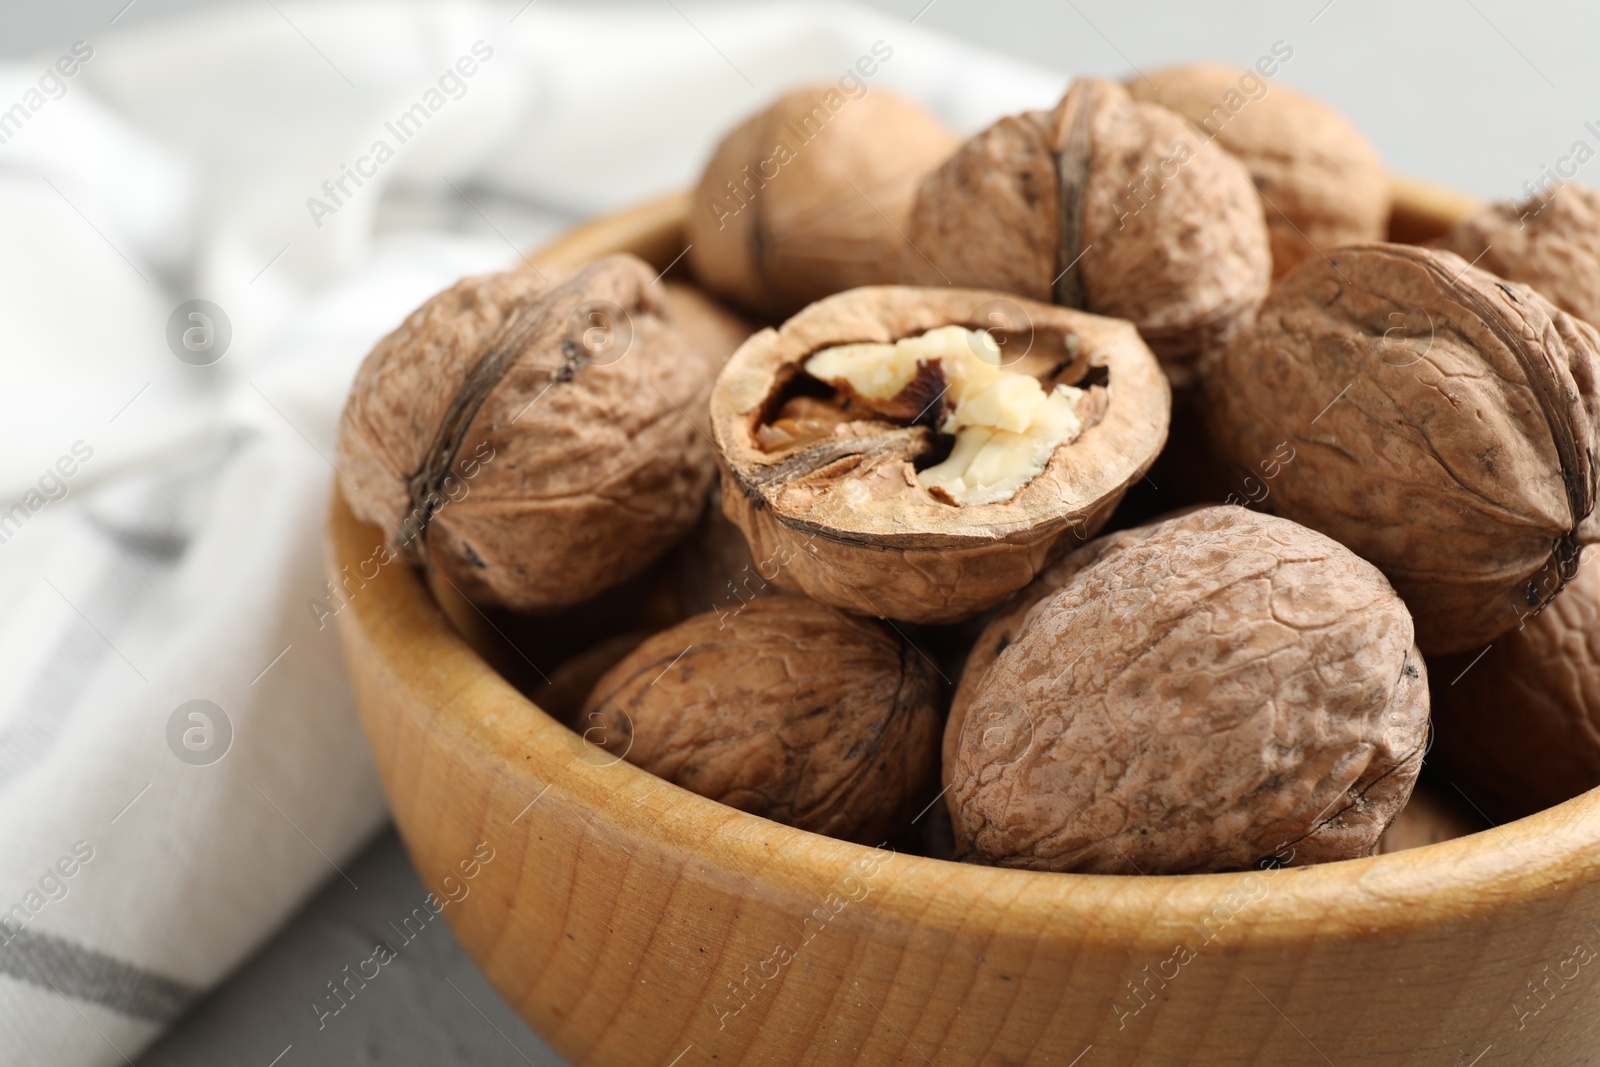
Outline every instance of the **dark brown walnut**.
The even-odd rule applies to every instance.
[[[1505,282],[1448,253],[1398,245],[1362,245],[1305,261],[1276,285],[1253,329],[1206,367],[1205,396],[1214,451],[1237,470],[1255,472],[1259,506],[1320,530],[1374,563],[1390,578],[1416,618],[1419,646],[1430,655],[1479,649],[1539,610],[1570,576],[1579,545],[1592,539],[1600,335],[1525,286]]]
[[[744,344],[719,377],[712,401],[714,433],[722,468],[724,512],[742,529],[766,579],[826,603],[868,614],[929,623],[954,622],[995,606],[1073,543],[1098,531],[1127,489],[1149,467],[1165,438],[1170,408],[1170,389],[1154,358],[1128,323],[981,291],[880,287],[859,289],[820,301],[775,330],[764,330]],[[810,357],[834,346],[918,338],[950,325],[989,333],[1011,373],[1032,375],[1046,390],[1075,389],[1082,432],[1050,453],[1046,465],[1007,499],[990,503],[956,504],[920,481],[952,452],[952,438],[939,427],[947,384],[941,360],[923,363],[913,386],[931,396],[918,418],[907,420],[878,412],[805,372]],[[988,318],[998,305],[1019,329],[1003,334]]]
[[[1124,84],[1133,97],[1174,111],[1189,122],[1202,142],[1212,140],[1244,164],[1263,202],[1271,246],[1274,276],[1281,276],[1304,258],[1341,245],[1383,240],[1391,207],[1388,179],[1375,148],[1344,116],[1321,102],[1246,70],[1215,63],[1155,69]]]
[[[821,834],[874,845],[903,829],[936,774],[939,711],[932,671],[919,654],[883,626],[798,597],[781,596],[755,600],[731,618],[707,612],[648,639],[596,683],[581,720],[591,725],[587,736],[628,761],[672,783],[741,810]]]
[[[1263,471],[1244,472],[1233,470],[1214,455],[1207,435],[1203,396],[1197,377],[1188,388],[1174,388],[1173,412],[1166,446],[1144,481],[1133,488],[1129,499],[1119,511],[1114,525],[1139,525],[1179,508],[1201,504],[1234,503],[1244,506],[1260,495]]]
[[[1428,717],[1427,682],[1404,606],[1378,571],[1330,539],[1283,519],[1223,505],[1124,533],[1055,592],[1032,606],[973,694],[954,754],[948,798],[959,848],[984,863],[1041,870],[1134,874],[1205,872],[1247,868],[1266,860],[1299,865],[1368,855],[1410,793],[1423,756]]]
[[[1532,286],[1559,308],[1600,327],[1600,190],[1578,185],[1565,185],[1519,204],[1498,204],[1462,222],[1442,241],[1442,246],[1496,275]]]
[[[705,513],[690,534],[652,568],[649,577],[663,599],[673,605],[677,621],[708,611],[736,614],[750,600],[782,592],[770,579],[770,567],[752,557],[742,531],[722,513],[720,488],[714,481]]]
[[[548,610],[575,604],[643,570],[696,522],[712,476],[708,442],[687,417],[705,403],[715,365],[690,347],[663,317],[663,292],[653,269],[632,256],[611,256],[596,262],[549,286],[534,269],[466,279],[428,301],[374,348],[359,370],[341,421],[338,446],[343,489],[355,514],[384,529],[391,550],[426,565],[475,602],[525,610]]]
[[[1098,79],[1076,80],[1054,110],[1007,117],[972,138],[920,184],[901,256],[901,278],[918,284],[986,287],[1132,321],[1153,350],[1164,359],[1185,359],[1222,340],[1248,318],[1267,292],[1272,265],[1261,204],[1241,163],[1218,148],[1206,145],[1182,119],[1164,108],[1133,100],[1119,85]]]
[[[1420,784],[1382,836],[1376,850],[1377,854],[1387,854],[1451,840],[1487,829],[1487,825],[1466,803]]]
[[[741,530],[727,517],[722,508],[720,485],[714,485],[710,505],[694,538],[685,542],[679,551],[680,569],[678,575],[680,587],[686,590],[686,603],[690,605],[689,615],[706,610],[734,612],[756,597],[778,594],[781,590],[771,582],[773,562],[754,559]]]
[[[528,687],[527,694],[544,711],[553,718],[570,725],[575,723],[580,734],[586,725],[579,721],[579,713],[597,681],[650,635],[642,631],[627,631],[606,638],[562,662],[537,684]]]
[[[893,265],[903,241],[901,234],[917,182],[955,149],[957,140],[931,113],[879,88],[853,98],[835,85],[823,84],[794,89],[732,131],[718,146],[692,196],[687,222],[688,262],[697,279],[713,292],[756,314],[778,320],[827,295],[854,287],[896,280]]]
[[[905,839],[903,850],[911,854],[953,862],[958,860],[951,823],[947,807],[943,803],[930,802],[925,813],[920,813],[915,819],[912,833]]]
[[[1581,568],[1560,598],[1520,629],[1502,637],[1473,663],[1475,652],[1435,663],[1435,702],[1437,709],[1435,752],[1447,778],[1490,817],[1504,822],[1563,802],[1600,785],[1600,562],[1593,549],[1585,552]]]

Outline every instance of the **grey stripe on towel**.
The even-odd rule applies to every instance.
[[[95,560],[103,571],[81,605],[84,619],[70,619],[54,647],[37,665],[32,682],[17,706],[24,709],[0,729],[0,794],[51,750],[69,723],[85,690],[91,685],[101,662],[112,655],[110,644],[149,601],[182,562],[191,537],[183,519],[186,501],[213,483],[218,470],[252,439],[252,433],[236,432],[221,441],[205,447],[176,465],[101,491],[87,503],[79,519],[104,538],[111,552]]]
[[[130,1017],[164,1025],[174,1020],[198,994],[199,990],[49,934],[24,930],[13,933],[0,930],[0,939],[10,938],[0,945],[0,972],[45,989],[53,989],[69,998],[92,1003]]]

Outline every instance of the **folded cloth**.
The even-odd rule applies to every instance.
[[[690,183],[719,131],[794,81],[839,78],[880,41],[892,54],[866,83],[923,98],[960,129],[1055,100],[1063,81],[851,6],[657,6],[580,11],[516,0],[507,4],[282,3],[216,11],[146,31],[112,32],[0,70],[0,318],[8,332],[0,405],[0,789],[0,1065],[124,1063],[251,952],[383,824],[384,807],[340,667],[335,635],[309,604],[323,597],[319,538],[334,470],[336,418],[358,361],[412,306],[462,274],[503,267],[574,219]]]

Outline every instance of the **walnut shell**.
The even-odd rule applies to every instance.
[[[1098,79],[1076,80],[1054,110],[1006,117],[969,140],[918,188],[901,257],[902,280],[928,285],[981,286],[1132,321],[1159,357],[1187,359],[1225,338],[1252,314],[1270,285],[1271,261],[1262,206],[1241,163],[1217,148],[1206,147],[1182,119],[1161,107],[1133,100],[1118,84]]]
[[[664,284],[668,320],[688,343],[692,350],[705,359],[712,368],[712,378],[744,341],[759,328],[757,324],[726,307],[693,285],[667,280]]]
[[[754,556],[777,584],[848,610],[917,622],[951,622],[985,611],[1025,584],[1068,544],[1097,532],[1128,488],[1151,465],[1166,436],[1171,392],[1156,361],[1129,324],[983,291],[869,286],[817,302],[776,330],[763,330],[741,347],[719,377],[712,398],[713,428],[722,471],[724,512],[743,530]],[[1103,377],[1108,402],[1102,417],[1075,440],[1056,449],[1045,469],[1005,502],[966,506],[944,504],[916,481],[916,465],[934,455],[938,436],[930,427],[867,418],[843,423],[820,441],[773,453],[761,447],[757,431],[799,377],[806,358],[824,347],[858,341],[892,341],[951,324],[984,329],[987,311],[998,303],[1028,327],[1010,342],[1060,373],[1050,380],[1086,382]]]
[[[1259,505],[1334,537],[1385,571],[1416,619],[1419,644],[1428,655],[1478,649],[1521,622],[1557,592],[1592,531],[1587,521],[1595,500],[1596,415],[1600,338],[1592,327],[1555,308],[1527,286],[1506,283],[1449,253],[1397,245],[1350,246],[1304,262],[1276,285],[1251,332],[1209,363],[1204,385],[1216,454],[1243,471],[1274,463]],[[1273,455],[1294,457],[1279,467]]]
[[[1337,111],[1286,86],[1264,80],[1253,71],[1214,63],[1158,69],[1124,83],[1133,98],[1166,107],[1189,121],[1203,140],[1213,140],[1244,164],[1263,201],[1271,247],[1274,277],[1280,277],[1304,258],[1341,245],[1384,240],[1390,209],[1390,188],[1381,160],[1370,142]]]
[[[1295,865],[1368,855],[1408,796],[1421,763],[1428,722],[1427,685],[1406,609],[1377,570],[1332,540],[1285,520],[1228,506],[1205,508],[1122,535],[1056,592],[1030,609],[1021,629],[982,678],[961,730],[947,795],[959,844],[987,863],[1041,870],[1155,874],[1244,869],[1269,858]]]
[[[649,636],[645,631],[629,630],[603,639],[586,649],[568,658],[550,671],[547,677],[529,686],[524,692],[545,712],[558,721],[569,724],[577,721],[585,701],[599,679]]]
[[[1134,528],[1113,533],[1089,541],[1047,567],[1028,585],[1011,596],[994,614],[983,628],[968,652],[954,692],[942,737],[941,756],[941,784],[948,788],[967,712],[984,678],[1000,654],[1016,640],[1034,606],[1057,592],[1083,569],[1110,549],[1132,538],[1144,536],[1144,529]]]
[[[759,329],[756,323],[729,309],[693,285],[669,280],[664,282],[666,320],[678,332],[693,353],[704,361],[710,381],[714,381],[721,369],[743,341]],[[700,404],[684,412],[707,441],[710,437],[709,399],[711,390],[706,387]]]
[[[650,638],[599,680],[587,701],[582,721],[591,725],[588,735],[637,766],[703,796],[776,821],[826,835],[874,845],[904,826],[934,777],[940,716],[931,668],[917,652],[880,625],[793,595],[756,600],[730,618],[707,612]]]
[[[776,595],[783,591],[771,583],[771,562],[764,566],[752,556],[742,531],[726,517],[722,508],[720,485],[714,481],[706,511],[695,528],[657,567],[681,611],[681,619],[709,611],[726,615],[738,613],[749,601],[762,596]]]
[[[341,419],[338,447],[346,497],[357,516],[384,528],[391,549],[429,566],[472,600],[523,610],[548,610],[578,603],[644,569],[697,521],[713,473],[707,440],[688,418],[704,405],[716,365],[687,345],[663,317],[663,291],[651,268],[633,256],[611,256],[550,287],[531,269],[464,279],[426,302],[374,348],[360,368]]]
[[[903,241],[901,231],[919,180],[952,152],[958,141],[935,117],[917,105],[881,89],[852,98],[830,83],[792,90],[730,132],[715,151],[694,192],[687,221],[688,262],[697,279],[710,290],[759,315],[778,320],[825,296],[850,288],[895,280],[893,265]]]
[[[1501,204],[1489,207],[1459,224],[1440,244],[1487,271],[1533,287],[1558,307],[1600,327],[1600,190],[1578,185],[1563,185],[1547,196],[1534,197],[1520,204]]]
[[[1478,659],[1471,653],[1435,662],[1433,674],[1437,713],[1435,753],[1452,781],[1492,819],[1512,820],[1567,800],[1600,785],[1600,562],[1592,549],[1585,551],[1582,565],[1561,596],[1536,618],[1496,642]]]

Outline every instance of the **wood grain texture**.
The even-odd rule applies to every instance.
[[[443,895],[482,841],[495,851],[470,882],[470,894],[444,911],[458,938],[500,992],[551,1045],[578,1065],[774,1065],[1189,1065],[1463,1065],[1475,1062],[1559,1067],[1600,1062],[1600,798],[1592,793],[1520,822],[1456,840],[1365,860],[1265,873],[1148,878],[1046,874],[983,868],[882,852],[818,837],[722,807],[658,780],[577,739],[503,681],[451,626],[415,573],[391,564],[357,592],[337,618],[356,697],[397,825],[426,884]],[[564,262],[627,248],[663,266],[680,250],[681,197],[593,224],[553,246]],[[336,499],[327,532],[330,571],[369,557],[382,538]],[[1444,193],[1409,216],[1439,224]]]

